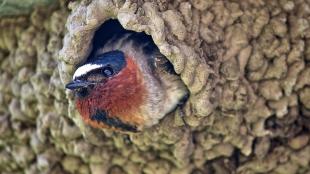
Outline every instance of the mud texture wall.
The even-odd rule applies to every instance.
[[[126,0],[85,0],[68,2],[60,1],[56,5],[34,8],[30,14],[21,16],[1,17],[0,25],[0,173],[51,174],[69,173],[84,174],[100,174],[104,173],[117,174],[135,174],[139,173],[152,174],[174,174],[277,173],[281,174],[310,173],[310,2],[305,0],[288,1],[284,0],[265,1],[259,0],[233,1],[221,0],[177,0],[173,1],[155,0],[148,1]],[[117,19],[127,29],[149,33],[162,53],[171,61],[190,91],[190,97],[183,108],[179,108],[164,118],[161,123],[141,133],[128,135],[107,131],[96,130],[85,125],[74,108],[73,95],[64,89],[64,84],[70,80],[76,65],[85,60],[91,49],[91,40],[97,28],[108,19]],[[184,115],[185,124],[179,116]]]

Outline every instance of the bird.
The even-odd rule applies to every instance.
[[[68,83],[65,87],[74,92],[76,108],[80,114],[84,122],[92,127],[102,129],[109,129],[121,132],[140,132],[157,124],[166,115],[171,112],[182,102],[188,97],[188,91],[186,86],[181,79],[179,75],[175,72],[171,63],[159,50],[152,40],[140,33],[126,33],[112,37],[102,45],[94,47],[95,49],[86,61],[77,67],[73,75],[72,81]]]

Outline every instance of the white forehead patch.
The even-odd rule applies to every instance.
[[[95,64],[86,64],[78,68],[75,72],[73,76],[73,80],[75,80],[77,78],[87,74],[89,72],[95,69],[101,68],[102,66],[103,65]]]

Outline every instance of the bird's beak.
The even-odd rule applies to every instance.
[[[78,80],[75,80],[67,84],[66,84],[65,88],[66,87],[67,89],[74,90],[82,88],[86,88],[91,85],[93,85],[95,84],[90,82]]]

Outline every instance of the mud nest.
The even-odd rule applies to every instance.
[[[310,149],[309,141],[310,117],[310,2],[301,0],[291,1],[215,1],[211,0],[171,1],[158,0],[153,2],[110,0],[87,0],[80,2],[60,2],[53,8],[37,8],[30,15],[0,19],[0,172],[5,173],[78,173],[83,174],[96,173],[157,173],[309,173]],[[180,75],[190,92],[190,96],[183,109],[185,122],[189,126],[184,126],[178,110],[168,115],[157,125],[139,134],[129,135],[93,129],[85,125],[75,110],[72,94],[64,89],[64,84],[71,80],[72,74],[76,65],[86,60],[92,49],[92,39],[99,26],[111,19],[117,20],[127,30],[146,33],[151,37],[160,50],[172,63],[176,72]]]

